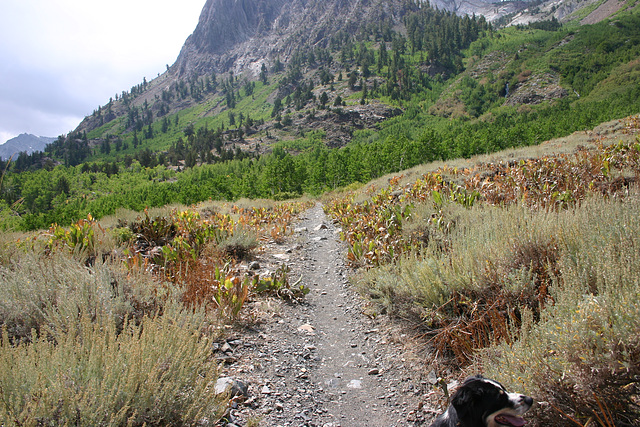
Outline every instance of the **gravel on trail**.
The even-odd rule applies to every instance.
[[[433,383],[420,377],[425,370],[424,361],[407,349],[410,338],[381,321],[363,315],[363,299],[351,289],[344,261],[344,246],[339,240],[339,230],[325,215],[322,205],[318,203],[302,215],[291,238],[282,245],[271,243],[264,253],[258,254],[250,267],[258,271],[277,267],[277,263],[284,263],[291,268],[289,281],[300,281],[311,290],[301,303],[289,303],[274,299],[254,301],[255,320],[217,344],[216,353],[225,363],[221,384],[234,386],[231,394],[240,396],[227,413],[227,427],[251,425],[270,426],[379,427],[428,425],[436,413],[427,402],[434,393]]]

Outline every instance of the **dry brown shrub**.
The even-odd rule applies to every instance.
[[[200,259],[189,264],[186,268],[182,269],[174,279],[183,290],[182,301],[188,308],[203,307],[209,310],[216,310],[223,318],[233,319],[237,317],[248,298],[251,283],[251,279],[240,272],[231,268],[227,265],[221,268],[207,263]]]
[[[444,100],[438,100],[434,105],[429,108],[429,113],[435,115],[442,117],[446,117],[457,118],[463,117],[467,115],[466,113],[464,104],[459,98],[461,92],[457,91],[452,97],[447,98]]]
[[[619,426],[637,426],[640,421],[640,408],[638,404],[638,396],[640,396],[640,383],[638,379],[640,375],[640,356],[637,345],[633,345],[633,358],[635,362],[627,368],[622,368],[613,370],[603,369],[596,369],[579,358],[572,359],[575,370],[563,378],[548,376],[544,381],[540,381],[541,389],[549,406],[535,408],[532,413],[535,419],[533,426],[573,426],[577,425],[610,427]],[[613,359],[617,357],[615,348],[612,352]]]
[[[530,106],[527,104],[523,104],[517,107],[517,111],[519,114],[523,114],[530,113],[532,110],[531,106]]]
[[[532,72],[531,70],[523,70],[517,77],[518,82],[521,83],[527,81]]]
[[[477,289],[467,289],[454,292],[449,301],[432,313],[430,322],[432,342],[438,356],[449,360],[457,366],[463,367],[471,363],[475,350],[501,342],[511,342],[513,332],[521,326],[521,309],[526,306],[532,313],[535,319],[539,319],[546,304],[554,302],[549,290],[550,286],[560,275],[558,264],[560,256],[558,246],[552,237],[546,241],[540,242],[529,240],[515,241],[510,257],[496,264],[489,263],[479,280],[481,287]],[[521,277],[530,282],[532,286],[519,286],[517,291],[510,290],[507,285],[513,276]]]
[[[497,342],[511,341],[511,328],[519,325],[520,320],[518,311],[509,297],[503,293],[497,294],[491,289],[487,289],[482,292],[455,293],[449,302],[437,311],[448,310],[453,312],[446,315],[441,318],[439,327],[430,332],[432,343],[436,352],[435,357],[459,367],[467,366],[472,361],[474,352],[478,349],[488,347]],[[453,318],[450,314],[456,314]]]
[[[524,269],[528,273],[532,280],[534,287],[528,295],[523,292],[519,299],[519,302],[525,304],[532,309],[536,318],[538,318],[540,313],[544,308],[545,304],[549,301],[553,302],[549,289],[554,279],[558,278],[560,274],[558,263],[560,257],[559,248],[554,238],[550,238],[545,242],[538,242],[529,240],[525,241],[519,241],[514,245],[513,252],[513,257],[507,265],[507,271],[513,272]]]

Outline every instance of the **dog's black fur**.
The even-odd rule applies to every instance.
[[[451,403],[446,412],[438,417],[430,427],[498,427],[502,426],[521,427],[526,423],[522,416],[533,405],[533,398],[515,393],[508,393],[504,387],[496,381],[490,380],[478,375],[467,379],[456,391],[451,398]]]

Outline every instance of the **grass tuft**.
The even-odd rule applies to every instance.
[[[88,267],[68,253],[62,252],[43,257],[33,252],[23,253],[10,267],[0,267],[0,323],[6,329],[8,337],[14,342],[29,342],[32,338],[32,330],[38,335],[58,317],[75,317],[85,309],[95,317],[102,314],[109,316],[116,325],[121,326],[127,318],[138,319],[159,309],[161,303],[156,284],[142,272],[136,273],[124,271],[120,265],[108,263],[96,263],[93,267]]]

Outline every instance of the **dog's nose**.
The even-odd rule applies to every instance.
[[[523,400],[524,402],[527,406],[531,406],[533,403],[533,399],[531,397],[527,396],[523,396]]]

